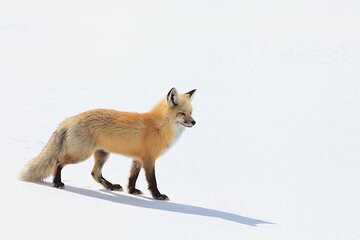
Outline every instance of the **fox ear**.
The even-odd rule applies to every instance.
[[[185,94],[186,95],[190,98],[190,102],[193,98],[194,94],[196,91],[196,89],[192,90]]]
[[[167,97],[167,101],[170,107],[172,107],[177,106],[179,101],[178,98],[178,93],[176,89],[177,88],[173,88],[168,92]]]

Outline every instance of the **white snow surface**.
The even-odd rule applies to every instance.
[[[262,239],[288,240],[301,239],[360,240],[360,41],[360,1],[350,0],[245,0],[241,1],[199,0],[170,1],[76,0],[51,1],[41,0],[0,0],[0,101],[1,117],[0,134],[1,158],[0,205],[1,235],[3,239]],[[65,167],[62,174],[66,187],[62,191],[51,187],[51,178],[40,184],[18,181],[17,176],[26,162],[39,153],[58,124],[66,117],[94,108],[106,108],[142,112],[146,111],[167,94],[172,86],[180,92],[198,89],[193,101],[195,126],[186,130],[177,143],[157,161],[157,178],[160,191],[171,197],[169,202],[152,200],[142,171],[137,184],[145,195],[136,197],[124,192],[111,192],[104,189],[90,177],[93,160]],[[108,180],[126,187],[131,160],[113,153],[104,168],[103,174]]]

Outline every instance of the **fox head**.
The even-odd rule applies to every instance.
[[[193,98],[196,91],[196,89],[190,91],[184,94],[179,94],[176,89],[177,88],[172,88],[168,93],[166,98],[168,107],[170,114],[170,116],[174,123],[184,125],[182,126],[189,127],[193,127],[196,123],[192,116],[192,109],[191,102]]]

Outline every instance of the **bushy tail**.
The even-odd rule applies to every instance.
[[[37,182],[42,180],[52,174],[54,166],[63,153],[64,143],[65,143],[67,130],[65,129],[59,129],[55,131],[47,144],[39,155],[28,162],[19,176],[20,180],[26,181]]]

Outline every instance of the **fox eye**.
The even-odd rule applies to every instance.
[[[182,112],[180,112],[176,115],[179,116],[186,116],[186,114]]]

